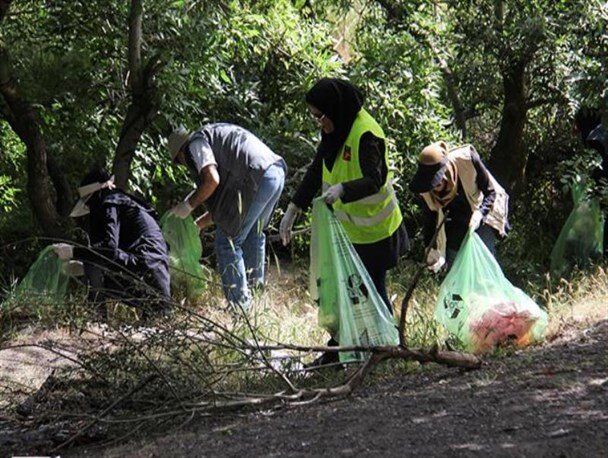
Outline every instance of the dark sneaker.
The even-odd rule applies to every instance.
[[[163,319],[171,319],[174,315],[174,309],[168,306],[164,306],[160,307],[156,307],[151,309],[146,308],[141,310],[139,322],[140,321],[144,323],[156,320]]]
[[[324,352],[312,362],[310,364],[304,365],[304,368],[312,370],[316,369],[325,368],[332,368],[336,370],[342,369],[342,365],[340,363],[339,356],[339,352]]]

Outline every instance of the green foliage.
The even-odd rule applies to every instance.
[[[398,193],[410,232],[417,232],[419,215],[406,186],[415,166],[415,156],[425,144],[441,138],[457,144],[459,137],[454,130],[452,101],[446,83],[445,64],[463,104],[477,117],[468,120],[468,138],[486,159],[496,138],[503,92],[501,71],[525,60],[529,109],[524,138],[529,157],[526,186],[519,199],[511,201],[513,232],[504,248],[513,258],[532,256],[537,266],[546,261],[545,247],[554,239],[570,203],[560,195],[560,180],[568,180],[575,169],[582,178],[588,164],[570,131],[570,116],[580,104],[599,104],[604,90],[608,37],[606,30],[607,7],[601,2],[552,2],[545,0],[530,2],[461,1],[439,4],[429,1],[246,1],[183,1],[144,3],[142,58],[145,64],[160,62],[154,81],[160,116],[140,140],[131,171],[131,190],[152,202],[161,213],[193,186],[185,171],[172,166],[164,150],[164,137],[176,124],[194,128],[211,121],[232,121],[252,130],[287,160],[291,172],[273,226],[298,183],[318,143],[318,131],[305,112],[304,95],[318,77],[329,75],[347,77],[363,88],[367,97],[366,106],[386,131],[398,178]],[[13,3],[0,31],[0,42],[9,50],[15,75],[25,96],[37,108],[47,150],[75,189],[85,171],[95,164],[111,164],[129,101],[127,60],[128,2],[34,1]],[[5,121],[0,121],[0,234],[35,234],[33,219],[25,205],[27,176],[24,149]],[[295,252],[305,253],[307,236],[303,236]],[[530,211],[547,218],[528,218]]]
[[[0,169],[0,230],[10,224],[9,217],[14,216],[12,212],[18,209],[20,204],[25,198],[23,190],[24,186],[23,175],[24,172],[22,167],[24,156],[24,150],[23,146],[17,139],[14,133],[8,129],[2,129],[0,126],[0,145],[2,145],[2,149],[0,149],[0,162],[2,165]]]
[[[433,61],[432,53],[419,44],[409,32],[400,29],[390,28],[381,10],[377,9],[365,18],[365,25],[361,30],[354,50],[357,56],[349,66],[351,79],[362,87],[367,94],[367,102],[368,108],[383,128],[388,136],[392,159],[397,170],[397,176],[401,181],[398,186],[403,209],[409,213],[415,212],[410,195],[406,194],[407,180],[414,173],[417,155],[426,144],[439,140],[455,141],[456,137],[447,127],[450,120],[450,111],[442,96],[443,89],[441,73]],[[424,28],[432,21],[421,13],[410,17],[410,28]]]
[[[570,23],[572,33],[568,42],[570,53],[569,64],[573,70],[568,79],[573,104],[577,106],[593,106],[602,107],[605,113],[608,108],[608,87],[606,83],[605,71],[608,63],[608,6],[605,2],[597,1],[585,2],[581,5],[580,14],[573,17]]]

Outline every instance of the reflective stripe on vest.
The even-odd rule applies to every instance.
[[[377,193],[352,202],[342,202],[340,198],[333,204],[334,214],[341,223],[351,242],[359,244],[368,244],[377,242],[392,235],[402,222],[402,216],[392,184],[393,180],[388,157],[388,147],[385,140],[384,151],[384,159],[389,170],[385,182]],[[359,146],[361,137],[368,131],[377,138],[385,139],[384,133],[379,125],[363,108],[358,114],[345,141],[336,158],[331,171],[323,163],[322,182],[322,188],[324,192],[332,185],[360,179],[363,175],[360,165],[359,156]]]
[[[391,216],[392,212],[398,207],[398,203],[395,197],[393,197],[385,208],[371,217],[359,217],[347,214],[347,213],[341,210],[334,210],[334,214],[339,221],[347,221],[357,226],[370,227],[378,224],[382,222],[387,218]]]
[[[353,202],[354,203],[366,205],[373,205],[378,204],[384,202],[390,195],[394,196],[394,189],[391,182],[383,193],[382,191],[379,192]],[[325,192],[331,186],[328,182],[323,182],[322,187],[322,192]]]

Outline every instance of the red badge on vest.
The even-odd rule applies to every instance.
[[[347,161],[351,161],[351,158],[352,156],[350,147],[346,146],[345,147],[343,153],[343,160]]]

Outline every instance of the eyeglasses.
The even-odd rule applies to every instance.
[[[318,122],[316,123],[321,123],[326,116],[324,113],[317,113],[311,112],[310,114],[314,121]]]

